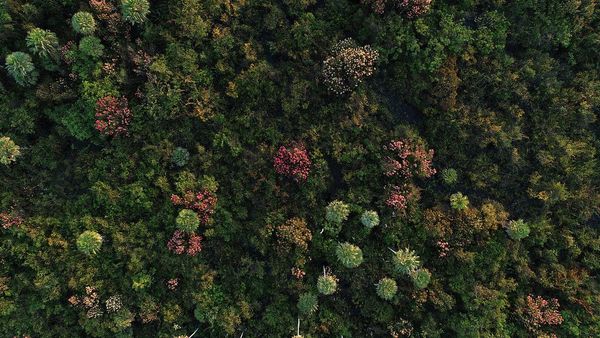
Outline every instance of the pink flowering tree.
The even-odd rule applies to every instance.
[[[396,8],[405,13],[407,17],[412,18],[420,16],[425,14],[429,11],[431,6],[432,0],[361,0],[362,3],[368,5],[372,8],[375,13],[379,14],[383,14],[387,8],[392,9],[396,9]]]
[[[180,255],[185,253],[189,256],[194,256],[198,254],[202,249],[202,236],[192,233],[188,234],[180,230],[176,230],[170,240],[168,241],[167,246],[168,250],[175,254]]]
[[[410,201],[418,199],[418,188],[410,182],[414,177],[427,178],[433,176],[436,172],[432,165],[434,151],[431,149],[428,150],[422,145],[409,139],[400,139],[392,141],[383,147],[386,154],[383,161],[383,172],[390,182],[386,189],[387,193],[385,204],[396,212],[401,213],[405,211]]]
[[[296,145],[288,148],[284,146],[280,147],[274,159],[274,168],[277,173],[293,179],[297,182],[302,182],[306,180],[309,174],[311,165],[312,164],[307,151],[303,145]]]
[[[132,116],[130,109],[128,107],[128,102],[125,97],[119,98],[111,96],[105,96],[97,101],[96,106],[96,117],[95,128],[101,133],[108,136],[127,135],[128,133],[128,129]]]
[[[329,91],[337,95],[343,95],[349,93],[353,90],[368,77],[372,75],[375,71],[375,66],[379,55],[377,51],[373,49],[368,45],[364,46],[357,46],[355,42],[351,38],[347,38],[334,45],[328,57],[324,60],[322,73],[323,81]]]
[[[438,255],[439,258],[443,258],[447,256],[450,250],[450,246],[448,242],[443,240],[438,240],[436,243],[438,250],[439,254]]]
[[[392,185],[387,188],[388,192],[388,196],[385,202],[386,205],[394,210],[394,211],[402,213],[407,208],[409,203],[415,199],[415,194],[408,185],[398,186]]]
[[[412,18],[420,16],[426,14],[430,9],[432,0],[401,0],[399,5],[402,9],[406,11],[407,17]]]
[[[212,215],[214,214],[217,202],[217,196],[212,192],[208,190],[203,190],[199,192],[188,191],[181,195],[171,194],[171,202],[176,206],[181,206],[186,209],[194,211],[197,214],[201,224],[206,225],[210,223]],[[193,232],[187,233],[176,229],[167,245],[168,250],[178,255],[186,254],[189,256],[195,256],[202,250],[202,236]]]
[[[198,214],[201,224],[205,225],[209,223],[211,219],[211,217],[214,213],[217,202],[217,196],[213,193],[207,190],[204,190],[199,192],[188,191],[181,196],[173,194],[171,197],[171,202],[177,206],[182,206],[187,209],[194,210]]]
[[[0,226],[4,229],[8,229],[17,226],[21,225],[23,223],[23,219],[17,215],[7,212],[0,212]]]
[[[554,298],[547,300],[540,296],[533,297],[532,295],[528,295],[526,299],[525,305],[521,310],[520,308],[521,315],[525,324],[529,330],[537,334],[543,333],[543,328],[546,326],[556,326],[562,324],[563,318],[559,310],[560,305],[557,299]]]
[[[173,278],[171,279],[170,279],[166,282],[167,286],[168,289],[172,291],[176,290],[179,284],[179,278]]]
[[[391,142],[383,148],[390,154],[384,159],[384,174],[389,177],[400,176],[406,179],[416,176],[428,178],[434,175],[436,171],[432,166],[432,161],[434,153],[432,149],[427,150],[422,146],[415,143],[407,139],[399,139]]]

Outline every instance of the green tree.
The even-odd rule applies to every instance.
[[[99,59],[104,53],[104,47],[101,42],[100,39],[94,36],[85,36],[80,40],[79,45],[79,50],[81,53],[94,59]]]
[[[330,202],[326,209],[326,220],[333,223],[337,224],[341,223],[347,219],[350,212],[349,206],[343,202],[338,200]]]
[[[145,273],[139,273],[132,277],[132,288],[135,290],[142,290],[146,288],[151,284],[152,280],[151,276]]]
[[[431,274],[427,269],[421,268],[411,272],[410,274],[413,284],[417,289],[421,289],[426,288],[429,284],[431,278]]]
[[[458,178],[458,174],[456,170],[452,168],[446,168],[441,171],[441,177],[443,181],[446,185],[451,186],[455,184],[457,182]]]
[[[364,211],[360,219],[361,222],[366,228],[371,229],[378,225],[380,221],[379,217],[376,211],[372,211],[370,210],[368,211]]]
[[[337,289],[337,280],[336,276],[330,274],[324,273],[323,275],[319,276],[317,283],[317,288],[320,293],[324,295],[330,295],[334,293]]]
[[[176,165],[176,166],[181,167],[185,166],[189,160],[190,156],[189,151],[186,149],[180,147],[176,147],[173,152],[171,156],[171,162]]]

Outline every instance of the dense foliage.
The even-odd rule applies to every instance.
[[[0,337],[190,337],[305,337],[600,337],[600,170],[598,149],[600,145],[600,6],[593,0],[244,0],[18,0],[0,2]]]

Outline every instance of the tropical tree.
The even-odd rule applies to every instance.
[[[347,38],[334,45],[330,52],[330,56],[325,59],[322,72],[323,80],[329,91],[337,95],[343,95],[352,91],[361,83],[375,72],[375,64],[380,54],[368,45],[360,47],[356,45],[353,39]]]
[[[19,52],[14,52],[8,55],[7,55],[5,60],[7,72],[12,76],[16,83],[22,86],[30,86],[35,84],[37,80],[39,74],[36,69],[32,61],[31,57],[27,53]]]
[[[26,44],[30,51],[34,54],[39,56],[43,58],[56,58],[58,51],[58,39],[55,33],[50,31],[39,28],[32,28],[28,33],[26,39]]]
[[[415,270],[410,273],[410,276],[413,282],[413,284],[417,289],[421,289],[426,288],[429,284],[431,278],[431,274],[427,269],[421,268]]]
[[[420,263],[419,257],[415,253],[414,251],[408,248],[404,248],[397,251],[392,250],[393,254],[392,260],[394,267],[395,271],[402,274],[409,274],[413,271],[417,269]]]
[[[323,275],[319,276],[317,282],[317,288],[320,293],[324,295],[330,295],[334,293],[337,289],[337,283],[338,281],[335,275],[328,273],[324,269],[324,271]]]
[[[81,11],[74,14],[71,20],[71,24],[74,31],[81,34],[86,35],[90,35],[94,33],[96,29],[96,23],[94,18],[92,14],[88,12]]]
[[[518,241],[527,237],[530,232],[530,226],[521,219],[518,220],[512,220],[508,223],[506,227],[506,231],[510,238],[514,240]]]
[[[460,192],[459,192],[452,194],[450,197],[450,203],[452,208],[459,211],[462,211],[467,209],[469,205],[469,201],[468,197],[464,195]]]
[[[318,308],[318,298],[314,293],[308,292],[300,295],[298,300],[297,307],[300,313],[307,315],[310,315],[316,312]]]
[[[390,278],[384,277],[376,284],[376,291],[378,296],[385,300],[390,300],[396,295],[397,291],[397,285],[396,281]]]
[[[368,210],[369,211],[364,211],[360,219],[361,223],[368,229],[371,229],[378,225],[380,221],[379,217],[376,211]]]
[[[98,233],[94,231],[88,230],[82,233],[78,236],[76,244],[79,250],[83,253],[87,255],[92,255],[96,254],[100,250],[103,240],[102,236]]]
[[[8,137],[4,136],[0,138],[0,163],[6,165],[16,161],[17,157],[21,156],[20,147],[16,144],[15,144],[13,140]]]
[[[348,268],[355,268],[359,266],[363,261],[363,257],[362,250],[358,246],[346,242],[346,243],[339,243],[336,249],[336,254],[338,259],[342,264],[344,266]]]
[[[122,0],[121,5],[121,12],[125,20],[133,24],[139,24],[143,23],[146,19],[150,11],[150,5],[148,0]]]
[[[192,210],[186,209],[182,209],[179,213],[176,219],[177,230],[178,229],[186,233],[191,233],[197,230],[200,224],[200,220],[197,214]]]

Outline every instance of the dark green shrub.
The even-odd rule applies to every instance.
[[[183,148],[179,147],[176,147],[171,156],[171,162],[177,166],[182,167],[186,165],[189,160],[190,156],[189,151]]]

